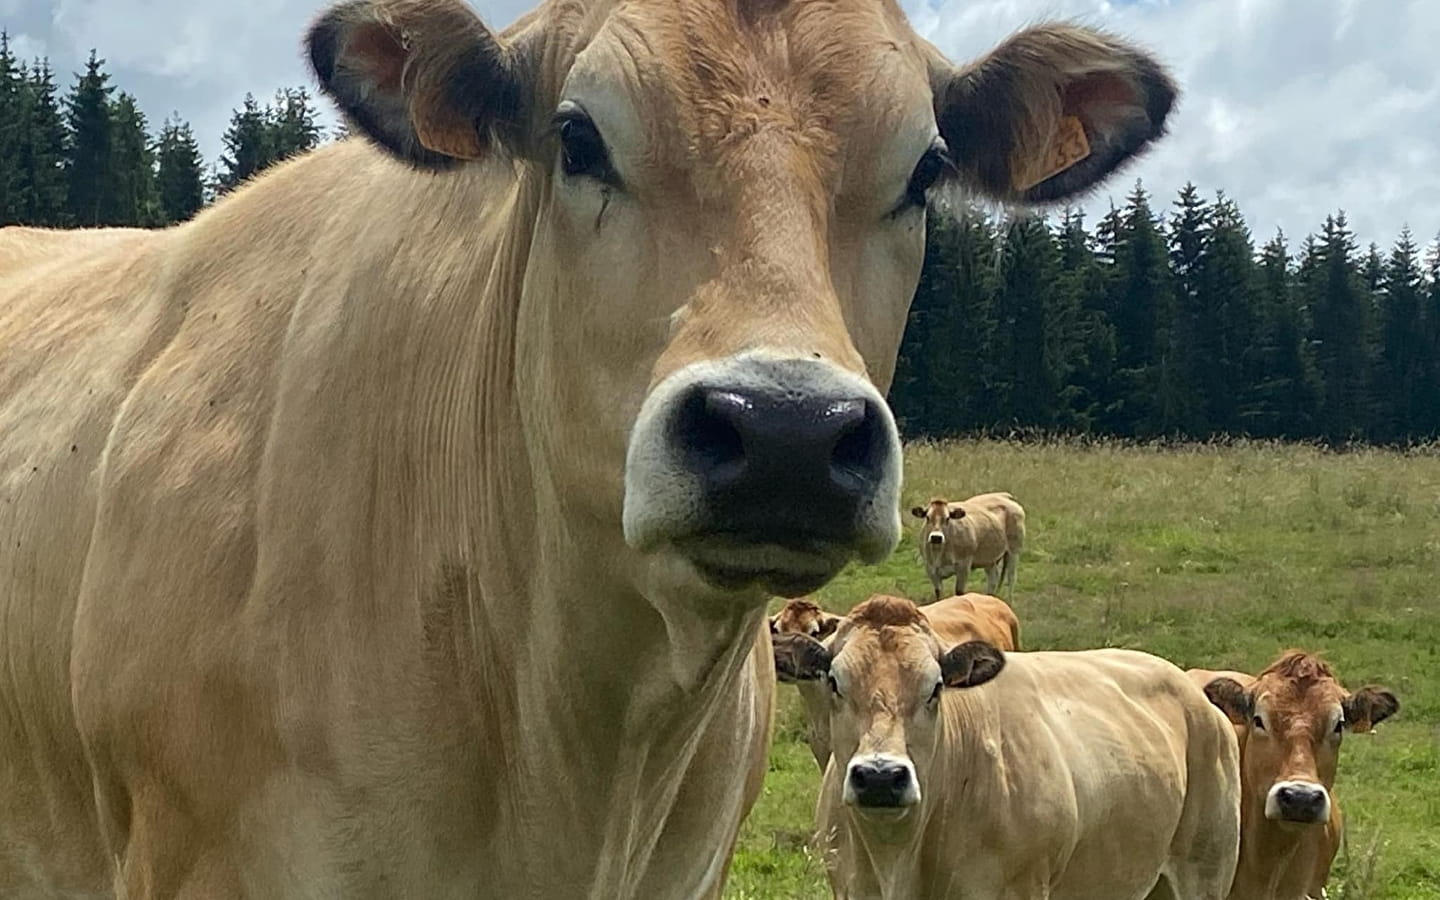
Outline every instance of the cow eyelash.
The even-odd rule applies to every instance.
[[[604,185],[613,187],[619,185],[619,178],[612,164],[605,143],[593,121],[583,109],[573,104],[563,104],[552,120],[552,126],[560,142],[560,161],[562,170],[566,176],[592,178]]]
[[[1263,719],[1258,715],[1252,717],[1252,723],[1254,727],[1262,731],[1265,730]]]
[[[836,679],[833,675],[827,675],[826,677],[827,683],[833,695],[838,698],[841,696]]]
[[[933,703],[940,699],[944,685],[943,682],[937,682],[930,697],[930,702]]]
[[[892,215],[897,216],[906,211],[926,207],[928,203],[928,193],[941,177],[954,168],[944,141],[937,137],[915,166],[907,185],[905,199]]]

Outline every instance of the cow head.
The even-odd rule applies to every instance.
[[[770,619],[770,630],[772,634],[801,634],[821,641],[831,635],[843,618],[827,612],[817,604],[805,598],[797,598],[788,601]]]
[[[878,595],[856,606],[838,628],[828,647],[803,636],[793,636],[793,658],[805,660],[790,673],[794,679],[825,679],[831,692],[830,733],[835,761],[845,760],[842,800],[862,814],[886,816],[902,813],[920,803],[923,787],[931,773],[937,743],[941,697],[946,689],[971,688],[994,679],[1005,666],[1005,654],[984,641],[971,641],[944,648],[918,607],[907,599]]]
[[[945,546],[948,523],[964,518],[965,510],[957,505],[952,505],[942,498],[934,498],[924,506],[916,506],[911,509],[911,515],[923,521],[920,533],[920,544],[937,548]]]
[[[890,0],[646,0],[549,3],[497,36],[459,0],[347,0],[324,12],[308,34],[308,50],[321,84],[361,132],[403,162],[455,179],[457,205],[482,195],[510,213],[513,250],[492,265],[514,284],[514,372],[532,470],[543,474],[542,499],[567,505],[566,517],[622,533],[639,566],[715,592],[795,596],[825,583],[850,560],[880,561],[899,540],[900,446],[884,395],[922,262],[926,201],[941,182],[954,182],[987,198],[1019,204],[1059,201],[1090,188],[1161,135],[1177,91],[1151,57],[1109,35],[1068,25],[1044,24],[1014,34],[984,58],[956,68],[916,35]]]
[[[1345,730],[1367,732],[1377,723],[1399,711],[1395,695],[1385,688],[1367,686],[1352,694],[1341,686],[1326,663],[1307,652],[1288,652],[1261,673],[1248,690],[1229,677],[1218,677],[1205,686],[1206,696],[1240,728],[1245,789],[1257,799],[1263,792],[1264,816],[1271,821],[1308,825],[1326,823],[1331,816],[1331,797],[1342,737]]]

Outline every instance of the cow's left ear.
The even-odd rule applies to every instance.
[[[1235,679],[1221,676],[1214,679],[1205,685],[1203,691],[1208,700],[1222,712],[1235,725],[1244,726],[1248,725],[1254,709],[1253,698]]]
[[[816,681],[824,677],[829,671],[832,655],[824,645],[807,635],[795,633],[772,634],[771,640],[777,678],[783,682]]]
[[[1347,730],[1359,733],[1367,733],[1378,723],[1396,714],[1399,709],[1398,699],[1392,692],[1385,688],[1377,686],[1365,686],[1347,697],[1343,703],[1343,708]]]
[[[528,124],[533,84],[527,54],[497,37],[462,0],[345,0],[330,7],[312,24],[305,38],[309,58],[321,88],[362,132],[397,158],[422,168],[443,169],[465,160],[479,159],[494,151],[515,151]]]
[[[843,617],[836,615],[823,612],[817,624],[817,629],[814,637],[817,639],[823,639],[829,636],[835,632],[843,618]]]
[[[966,688],[981,685],[995,678],[1005,666],[1005,654],[987,642],[976,640],[958,644],[945,653],[940,660],[943,684],[952,688]]]
[[[1163,134],[1179,90],[1170,76],[1152,56],[1110,35],[1087,28],[1053,22],[1019,31],[982,59],[958,69],[932,59],[931,75],[938,126],[963,181],[991,198],[1005,202],[1042,203],[1066,199],[1089,190]]]

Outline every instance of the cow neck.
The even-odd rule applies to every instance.
[[[1241,819],[1242,842],[1235,880],[1235,885],[1261,886],[1262,890],[1254,896],[1274,900],[1304,900],[1309,882],[1309,865],[1303,866],[1300,873],[1296,871],[1297,863],[1305,862],[1302,851],[1322,836],[1325,825],[1285,828],[1272,823],[1265,817],[1265,794],[1246,790],[1242,798]],[[1297,882],[1293,893],[1283,893],[1287,879]]]

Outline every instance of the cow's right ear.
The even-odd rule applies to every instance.
[[[831,661],[830,651],[823,644],[807,635],[796,633],[772,634],[772,646],[777,677],[782,682],[816,681],[828,674]]]
[[[1236,681],[1228,677],[1217,677],[1204,686],[1204,694],[1210,702],[1222,711],[1233,724],[1242,726],[1248,724],[1253,713],[1253,700],[1249,693]]]
[[[515,150],[529,118],[528,78],[521,55],[488,30],[462,0],[346,0],[331,7],[312,24],[305,38],[309,59],[321,87],[361,132],[398,158],[418,167],[439,170],[498,151]]]
[[[943,683],[948,687],[955,688],[975,687],[994,679],[1005,666],[1004,653],[986,641],[974,640],[955,645],[940,658]]]
[[[926,511],[924,507],[918,506],[914,506],[910,512],[916,518],[922,519],[926,518]]]

